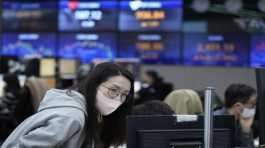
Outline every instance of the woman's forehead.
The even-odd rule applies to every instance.
[[[112,76],[114,77],[110,77],[106,82],[104,82],[105,84],[114,85],[127,90],[130,90],[131,82],[126,77],[122,76]]]

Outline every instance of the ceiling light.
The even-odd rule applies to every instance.
[[[243,5],[242,0],[226,0],[224,4],[227,11],[231,13],[237,13],[242,9]]]
[[[197,12],[202,13],[206,12],[209,8],[210,4],[209,0],[193,0],[192,4],[191,5],[192,8]]]

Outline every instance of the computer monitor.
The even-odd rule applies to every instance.
[[[161,116],[155,115],[153,116],[129,116],[127,119],[127,137],[128,139],[127,144],[127,148],[203,148],[204,138],[204,121],[203,116],[191,116],[193,117],[177,116]],[[233,117],[228,115],[226,116],[214,116],[213,143],[213,148],[234,148],[234,133],[235,121]]]
[[[40,62],[40,74],[39,72],[40,77],[44,77],[55,76],[55,73],[56,63],[55,59],[51,58],[46,58],[48,59],[41,59]]]
[[[60,59],[59,62],[59,73],[60,77],[70,77],[74,78],[76,76],[77,70],[77,60],[73,59]]]
[[[255,70],[256,74],[257,91],[258,101],[258,108],[256,109],[259,109],[259,126],[260,124],[259,131],[259,139],[260,145],[264,145],[265,143],[265,117],[263,113],[264,113],[265,107],[265,75],[265,69],[263,68],[258,68]]]

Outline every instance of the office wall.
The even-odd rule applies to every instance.
[[[166,81],[173,83],[176,89],[186,88],[197,89],[203,89],[207,86],[212,86],[216,88],[216,91],[221,98],[223,98],[223,95],[226,88],[229,84],[234,83],[243,83],[247,84],[256,88],[256,82],[255,73],[254,69],[246,68],[236,68],[214,67],[194,67],[172,66],[166,66],[158,65],[154,66],[150,65],[144,65],[140,68],[142,68],[142,73],[146,70],[150,69],[157,70],[164,79]]]

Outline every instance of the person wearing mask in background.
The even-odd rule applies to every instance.
[[[159,100],[163,101],[166,96],[173,90],[173,85],[169,83],[164,82],[163,80],[156,71],[151,70],[147,70],[143,75],[143,83],[142,87],[136,95],[137,97],[135,101],[136,106],[137,105],[142,103],[146,101],[153,100]]]
[[[165,103],[169,105],[175,112],[177,114],[184,114],[188,115],[199,114],[203,112],[203,107],[201,101],[197,92],[191,89],[178,89],[180,90],[175,90],[170,93],[165,99]]]
[[[235,117],[236,121],[236,131],[235,129],[236,135],[235,133],[236,139],[235,144],[236,146],[245,147],[251,148],[254,147],[253,140],[253,133],[251,127],[252,126],[255,114],[256,102],[257,95],[255,89],[247,85],[243,84],[232,84],[226,89],[225,94],[225,106],[221,109],[215,111],[214,114],[217,115],[232,115]]]
[[[133,103],[133,91],[134,78],[130,72],[116,64],[107,62],[99,64],[94,68],[92,69],[84,80],[71,88],[66,90],[52,89],[48,91],[39,106],[38,112],[28,118],[15,129],[3,144],[1,148],[8,148],[12,147],[19,148],[25,147],[44,148],[80,148],[84,142],[93,147],[109,148],[110,144],[116,146],[124,143],[126,139],[126,116],[130,113]],[[98,140],[100,145],[102,146],[97,146]]]

